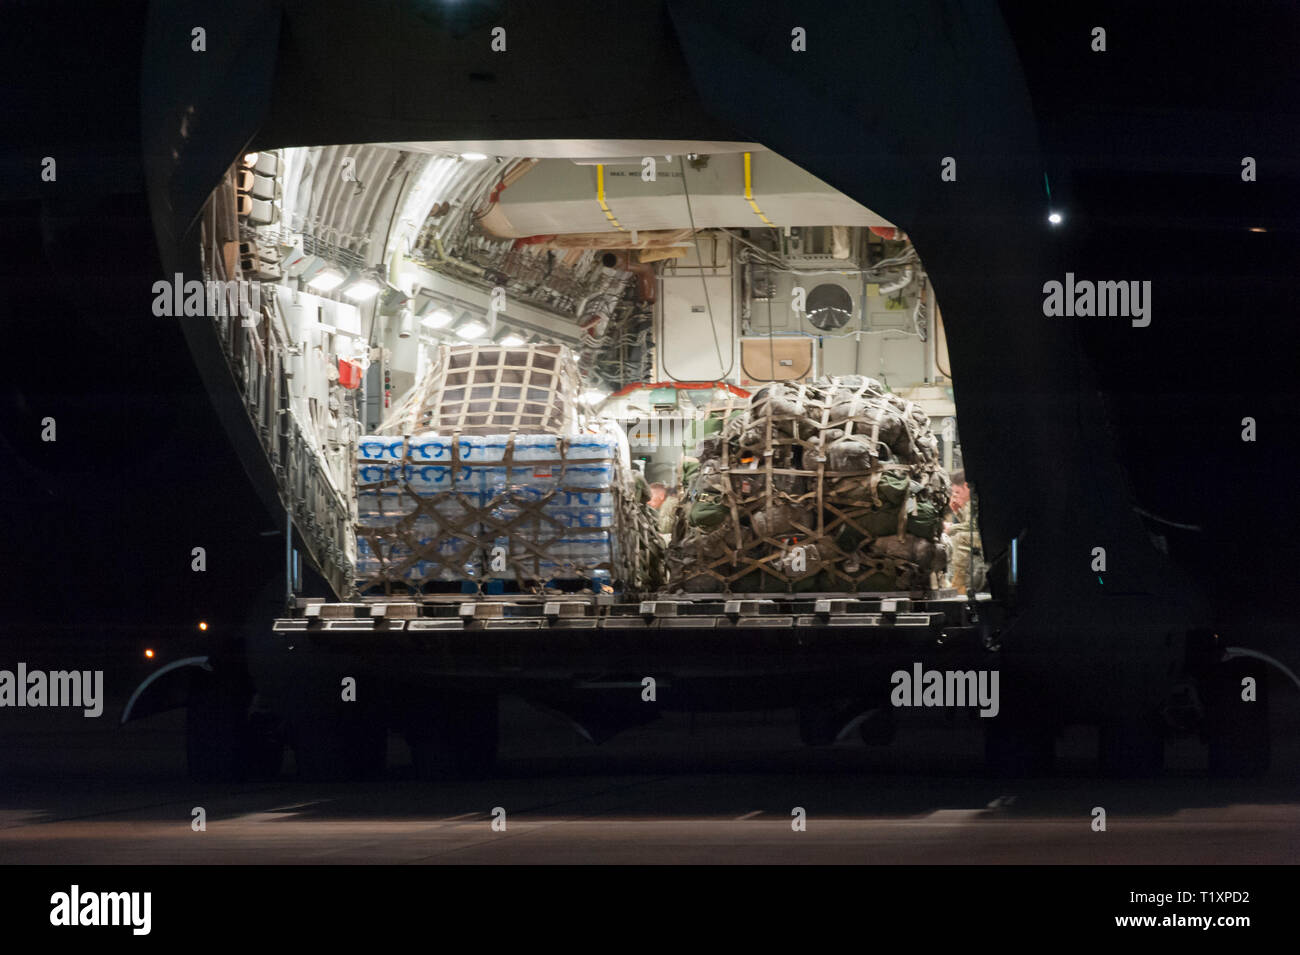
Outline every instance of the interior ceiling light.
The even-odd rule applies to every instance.
[[[582,393],[580,400],[585,404],[589,406],[594,407],[606,400],[610,395],[606,392],[595,390],[589,390]]]
[[[454,321],[454,315],[444,307],[435,306],[431,303],[420,312],[421,323],[424,327],[434,330],[444,329]]]
[[[455,333],[461,338],[468,341],[480,338],[488,329],[486,323],[475,317],[468,312],[463,312],[461,321],[454,328]]]
[[[465,160],[475,162],[481,161],[486,159],[487,155],[483,153],[470,151],[460,153],[460,157]]]
[[[351,282],[342,290],[342,294],[347,298],[353,301],[359,302],[371,300],[381,290],[381,285],[369,276],[363,276]]]
[[[308,286],[322,292],[328,292],[338,287],[346,278],[343,273],[333,267],[328,267],[319,271],[307,281]]]
[[[496,343],[505,347],[517,347],[525,344],[526,340],[522,335],[510,329],[502,329],[493,337]]]

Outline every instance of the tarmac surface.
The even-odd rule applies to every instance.
[[[1300,861],[1300,707],[1297,693],[1280,688],[1274,697],[1274,769],[1260,780],[1222,781],[1206,779],[1203,748],[1193,739],[1169,743],[1165,776],[1143,780],[1105,780],[1094,777],[1095,733],[1071,729],[1058,746],[1059,774],[1050,778],[999,780],[984,773],[979,721],[962,719],[949,726],[904,726],[890,747],[865,747],[857,738],[820,749],[800,745],[792,712],[667,718],[595,747],[558,722],[510,700],[503,709],[501,758],[491,778],[430,783],[413,779],[404,742],[391,736],[388,771],[382,780],[317,785],[296,778],[291,755],[275,782],[241,785],[199,785],[186,779],[181,710],[118,728],[119,702],[93,721],[69,711],[6,710],[0,761],[0,863],[124,864],[341,863],[729,863],[1293,864]],[[1094,808],[1106,811],[1106,832],[1093,831]],[[191,828],[195,807],[205,810],[206,830]],[[492,826],[504,809],[505,831]],[[806,826],[794,826],[800,808]]]

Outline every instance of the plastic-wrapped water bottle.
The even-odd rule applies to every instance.
[[[611,460],[615,458],[617,453],[617,444],[612,436],[597,434],[577,434],[568,437],[567,458],[572,460],[605,459]]]
[[[548,434],[533,435],[521,434],[515,434],[513,460],[517,462],[548,461],[558,461],[560,457],[560,439],[558,435]]]
[[[539,462],[510,468],[509,478],[510,484],[532,486],[547,490],[558,486],[562,470],[562,465],[558,463],[545,463]]]
[[[446,463],[452,461],[453,437],[447,436],[426,434],[410,437],[408,444],[408,453],[410,461],[420,463]]]
[[[389,463],[368,463],[358,462],[357,471],[357,485],[370,485],[401,478],[400,473],[394,474],[402,466]]]
[[[610,509],[591,507],[574,508],[576,520],[572,526],[589,529],[612,529],[613,513]]]
[[[612,512],[614,505],[614,497],[611,491],[598,489],[584,489],[566,492],[566,503],[568,507],[584,509],[594,509]]]
[[[425,571],[431,580],[452,581],[478,578],[480,574],[480,562],[478,552],[471,540],[453,536],[441,538],[436,549],[436,556],[426,563]]]
[[[503,461],[509,437],[508,435],[461,435],[460,440],[459,454],[460,460],[474,463]]]
[[[609,461],[588,460],[581,463],[571,463],[566,466],[563,481],[564,486],[570,488],[588,488],[597,489],[610,487],[613,480],[613,463]]]
[[[475,468],[486,504],[506,494],[509,489],[509,470],[504,466],[481,465]]]
[[[581,525],[579,512],[575,509],[562,506],[556,506],[545,509],[545,513],[552,518],[565,530]]]
[[[512,526],[518,531],[523,531],[535,535],[539,526],[539,513],[544,513],[546,509],[545,504],[539,505],[547,496],[547,489],[528,484],[511,484],[497,488],[497,494],[493,499],[493,517],[500,522],[513,522]]]
[[[357,494],[358,514],[358,523],[369,527],[390,527],[403,517],[410,513],[414,506],[410,499],[403,494],[399,488],[392,487],[359,490]]]
[[[404,469],[404,478],[413,492],[422,497],[428,497],[448,493],[453,488],[453,478],[452,469],[444,465],[407,465]]]
[[[559,556],[585,573],[595,569],[596,565],[609,562],[610,558],[608,532],[601,532],[597,534],[576,534],[559,542]]]
[[[403,457],[405,438],[386,435],[376,435],[374,436],[363,436],[358,439],[358,453],[361,458],[367,460],[379,460],[400,461]]]
[[[438,513],[461,519],[482,506],[482,484],[479,469],[462,466],[456,468],[446,465],[408,465],[404,474],[412,491],[423,499],[431,499],[433,508]],[[463,498],[464,504],[457,500]]]
[[[368,578],[378,573],[381,568],[381,561],[367,538],[358,536],[357,545],[357,558],[355,566],[356,573],[358,578]]]

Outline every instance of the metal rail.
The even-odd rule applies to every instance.
[[[353,593],[353,556],[350,543],[351,509],[346,496],[334,481],[321,451],[291,409],[288,371],[282,358],[293,349],[283,331],[287,326],[278,311],[278,298],[274,294],[262,297],[261,313],[254,318],[220,309],[211,318],[234,383],[275,476],[279,498],[296,527],[308,557],[340,598]],[[212,196],[205,211],[205,241],[202,262],[205,281],[238,281],[244,278],[236,257],[235,275],[227,275],[218,230],[221,202],[233,204],[234,185],[228,177]]]

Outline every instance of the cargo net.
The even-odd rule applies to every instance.
[[[527,434],[519,432],[499,435],[429,434],[401,437],[380,435],[361,437],[358,446],[357,592],[393,592],[395,586],[406,592],[496,592],[535,592],[550,588],[641,593],[662,586],[666,551],[651,512],[623,463],[618,440],[610,434]]]
[[[575,430],[578,410],[572,396],[580,394],[580,374],[571,352],[562,345],[535,344],[515,347],[495,346],[440,346],[430,369],[380,426],[381,433],[400,435],[432,431],[447,434],[457,431],[468,434],[500,434],[508,431],[565,433]]]
[[[951,555],[951,544],[942,529],[952,483],[939,465],[938,445],[926,415],[914,404],[884,390],[879,382],[860,375],[795,383],[776,382],[757,390],[747,404],[729,400],[714,433],[700,440],[696,458],[686,458],[682,471],[688,498],[678,510],[668,557],[673,589],[699,593],[803,593],[807,592],[914,593],[937,587]]]

